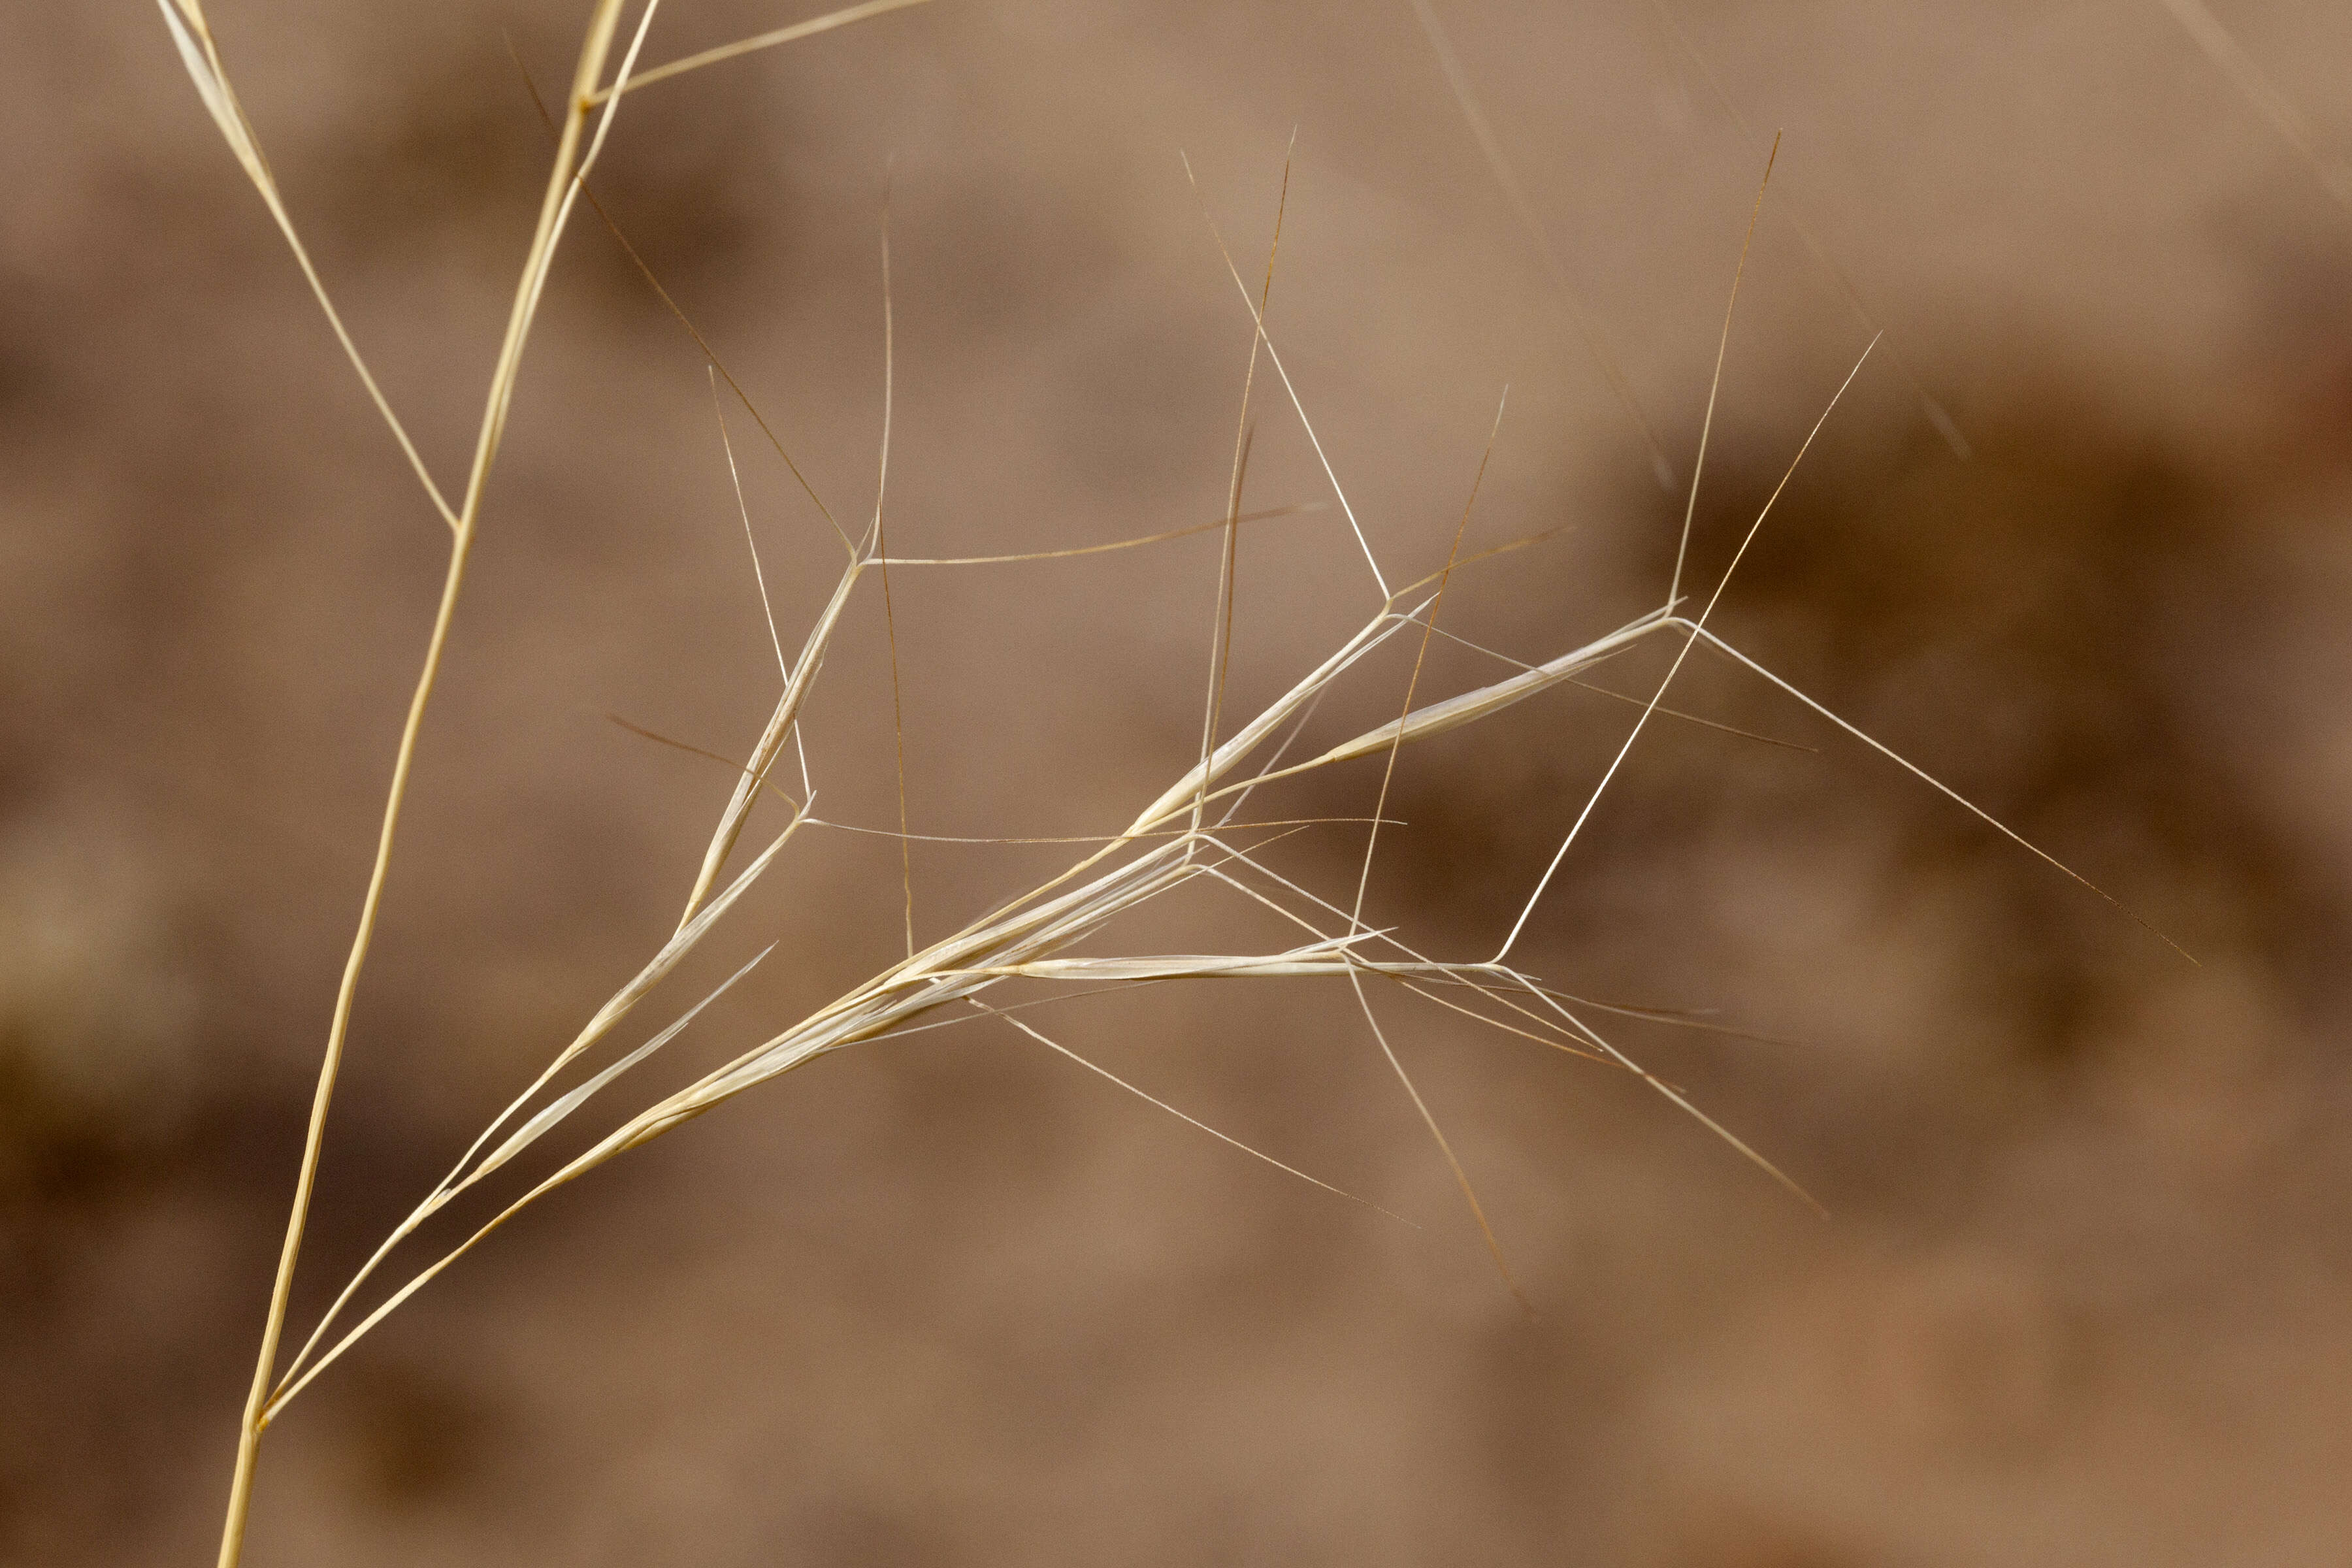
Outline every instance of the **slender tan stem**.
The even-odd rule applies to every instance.
[[[423,721],[436,682],[477,528],[483,490],[501,437],[521,355],[571,195],[588,114],[617,28],[621,0],[596,0],[578,63],[562,138],[488,395],[430,640],[401,733],[374,858],[358,923],[340,985],[306,1133],[301,1163],[245,1414],[218,1561],[220,1568],[236,1568],[240,1561],[263,1419],[316,1177],[326,1120],[347,1037],[353,999],[378,920],[391,856]]]

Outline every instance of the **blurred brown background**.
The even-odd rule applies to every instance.
[[[248,1562],[337,1563],[1590,1563],[1767,1568],[2352,1561],[2352,1141],[2339,955],[2352,892],[2352,214],[2157,0],[1437,5],[1506,151],[1672,462],[1685,474],[1761,161],[1710,87],[1784,142],[1741,298],[1699,512],[1696,580],[1708,584],[1870,330],[1789,219],[1801,217],[1887,342],[1829,422],[1721,612],[1726,633],[2140,910],[2203,961],[2160,942],[1787,700],[1696,658],[1675,700],[1773,746],[1663,721],[1647,732],[1532,923],[1517,956],[1590,995],[1699,1011],[1739,1037],[1621,1021],[1620,1041],[1822,1196],[1818,1220],[1624,1074],[1379,998],[1538,1314],[1501,1288],[1444,1168],[1344,992],[1323,982],[1164,987],[1040,1015],[1057,1039],[1306,1170],[1412,1216],[1416,1231],[1280,1176],[995,1025],[933,1032],[823,1060],[568,1190],[434,1286],[293,1408],[265,1445]],[[142,5],[0,10],[0,1558],[26,1563],[208,1561],[313,1071],[446,542]],[[1447,624],[1526,659],[1616,625],[1663,592],[1679,514],[1465,127],[1409,4],[948,0],[649,89],[622,113],[600,189],[846,518],[871,508],[883,381],[877,251],[889,180],[898,424],[888,484],[892,542],[921,556],[1075,546],[1219,515],[1250,335],[1178,153],[1246,269],[1262,266],[1287,141],[1297,129],[1270,325],[1349,496],[1393,577],[1442,560],[1507,383],[1510,401],[1470,538],[1566,536],[1459,579]],[[297,1326],[667,928],[728,784],[715,764],[646,742],[617,715],[722,752],[748,747],[776,679],[702,369],[593,215],[582,213],[549,289],[362,993],[294,1320]],[[449,480],[462,464],[548,152],[515,60],[554,91],[585,7],[219,1],[213,20],[324,272],[428,458]],[[910,812],[918,831],[965,835],[1100,832],[1156,794],[1196,743],[1217,547],[1207,538],[1092,561],[895,574]],[[1499,937],[1632,711],[1567,689],[1407,754],[1373,916],[1463,958]],[[665,1083],[774,1029],[887,961],[899,938],[896,848],[887,839],[814,835],[797,846],[674,997],[780,938],[780,953],[673,1048]],[[1240,552],[1236,701],[1264,701],[1370,610],[1368,575],[1335,510],[1261,525]],[[854,823],[894,820],[887,670],[878,601],[860,602],[808,721],[821,803]],[[2352,10],[2309,0],[2213,0],[2325,158],[2352,149]],[[732,422],[786,637],[830,585],[835,547],[772,456]],[[936,936],[1068,858],[1063,849],[918,846],[918,934]],[[1296,419],[1261,380],[1255,504],[1325,499]],[[672,0],[650,61],[797,18],[753,0]],[[1378,771],[1367,763],[1271,797],[1284,815],[1363,813]],[[1351,888],[1358,830],[1317,829],[1279,852],[1323,887]],[[1333,737],[1393,711],[1402,664],[1382,665],[1319,721]],[[1131,940],[1189,945],[1219,930],[1213,906],[1171,910]],[[1949,410],[1968,459],[1924,416],[1916,384]],[[1433,662],[1432,682],[1490,679],[1467,655]]]

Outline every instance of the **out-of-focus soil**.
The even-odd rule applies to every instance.
[[[1394,1044],[1481,1194],[1531,1316],[1499,1280],[1442,1159],[1343,986],[1233,982],[1071,1002],[1036,1016],[1055,1039],[1420,1229],[1291,1181],[1000,1026],[980,1023],[861,1047],[764,1088],[527,1215],[424,1293],[324,1378],[266,1443],[248,1563],[1612,1563],[1676,1568],[2352,1561],[2352,1163],[2342,952],[2352,894],[2352,213],[2159,5],[1437,5],[1549,243],[1685,479],[1763,149],[1728,119],[1708,72],[1754,127],[1786,129],[1732,328],[1686,579],[1697,605],[1857,355],[1887,333],[1781,494],[1711,623],[1758,659],[2097,884],[2111,902],[1744,671],[1695,654],[1529,922],[1514,960],[1585,996],[1689,1016],[1612,1037],[1828,1208],[1825,1222],[1632,1076],[1477,1030],[1402,994],[1374,994]],[[20,5],[0,14],[0,1559],[194,1563],[211,1550],[303,1117],[447,537],[375,418],[150,11]],[[1393,581],[1436,569],[1507,405],[1466,538],[1555,540],[1474,567],[1449,586],[1445,625],[1523,659],[1542,658],[1654,604],[1673,569],[1681,493],[1654,479],[1639,426],[1478,153],[1410,5],[941,1],[632,96],[596,188],[614,216],[853,531],[873,508],[882,409],[885,188],[895,342],[887,516],[895,553],[958,556],[1098,542],[1210,521],[1223,507],[1251,333],[1202,207],[1258,278],[1297,128],[1267,322],[1369,546]],[[756,735],[778,680],[698,351],[584,211],[548,291],[361,994],[295,1322],[306,1326],[375,1240],[667,931],[730,783],[724,768],[607,721],[725,753]],[[554,91],[580,6],[218,4],[214,22],[290,205],[389,395],[451,481],[467,450],[549,149],[523,71]],[[899,571],[890,580],[915,831],[950,837],[1099,833],[1158,793],[1198,745],[1219,544],[1213,535],[1087,561]],[[1569,689],[1403,753],[1368,917],[1449,956],[1484,956],[1507,929],[1636,714]],[[773,942],[765,965],[671,1048],[673,1084],[886,964],[903,941],[897,847],[886,837],[808,834],[677,994]],[[1232,704],[1262,702],[1376,607],[1361,552],[1278,382],[1257,381],[1250,504],[1322,508],[1252,527],[1239,552]],[[891,665],[878,600],[861,599],[807,723],[819,809],[835,822],[894,823]],[[2214,0],[2326,157],[2352,145],[2352,13],[2292,0]],[[740,411],[730,409],[787,646],[840,559],[824,520]],[[916,845],[917,934],[937,936],[1069,858],[1067,847]],[[761,3],[677,4],[650,42],[667,59],[800,15]],[[1375,763],[1267,792],[1265,815],[1366,815]],[[1352,890],[1360,827],[1285,841],[1285,870]],[[1278,941],[1213,904],[1161,915],[1133,941]],[[1316,733],[1392,713],[1404,658],[1333,697]],[[1457,690],[1499,667],[1442,646],[1423,692]],[[1598,678],[1647,691],[1663,656]]]

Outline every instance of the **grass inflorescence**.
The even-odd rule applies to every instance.
[[[623,0],[594,0],[566,97],[548,110],[556,148],[461,488],[446,491],[433,477],[333,308],[230,81],[199,0],[158,0],[205,108],[286,238],[339,341],[450,536],[445,584],[397,749],[371,876],[334,1007],[239,1444],[219,1560],[227,1568],[239,1560],[261,1435],[319,1377],[425,1284],[544,1194],[819,1057],[898,1033],[975,1023],[1014,1029],[1280,1171],[1347,1198],[1339,1188],[1208,1126],[1079,1055],[994,994],[1008,981],[1046,982],[1060,996],[1189,980],[1340,980],[1449,1167],[1507,1285],[1518,1293],[1467,1174],[1393,1048],[1371,999],[1383,985],[1418,995],[1487,1026],[1639,1076],[1801,1197],[1797,1184],[1619,1048],[1594,1021],[1615,1009],[1569,995],[1509,960],[1609,783],[1654,716],[1692,720],[1663,700],[1686,659],[1701,649],[1754,673],[1895,762],[2046,861],[2051,858],[1738,651],[1708,626],[1739,561],[1772,508],[1769,500],[1696,614],[1683,596],[1689,529],[1722,372],[1719,350],[1673,580],[1656,608],[1535,664],[1492,656],[1510,668],[1488,682],[1434,698],[1422,689],[1433,638],[1487,652],[1439,622],[1454,577],[1550,534],[1463,553],[1478,486],[1474,479],[1443,564],[1398,586],[1374,551],[1265,324],[1281,232],[1255,289],[1209,224],[1253,327],[1224,517],[1185,528],[1062,550],[958,557],[893,556],[882,504],[889,472],[887,221],[883,233],[886,397],[874,510],[854,528],[824,504],[740,385],[665,290],[661,296],[708,360],[713,398],[732,395],[814,500],[843,550],[838,577],[795,644],[767,613],[781,689],[748,758],[720,760],[736,772],[670,935],[481,1131],[352,1278],[290,1358],[279,1353],[330,1106],[418,745],[530,337],[555,253],[632,89],[924,1],[876,0],[660,66],[638,66],[660,0],[647,0],[625,37]],[[892,569],[972,569],[1141,548],[1210,531],[1223,534],[1196,760],[1114,833],[995,841],[1078,846],[1061,872],[966,919],[950,936],[917,943],[909,845],[945,837],[913,832],[907,813]],[[1398,756],[1406,743],[1491,720],[1636,647],[1675,644],[1668,672],[1646,696],[1611,692],[1642,710],[1488,957],[1432,956],[1368,917],[1367,892]],[[553,1171],[513,1192],[490,1217],[362,1310],[362,1299],[398,1249],[464,1194],[507,1177],[518,1158],[560,1127],[624,1101],[627,1079],[773,950],[750,955],[724,983],[625,1051],[607,1051],[632,1016],[776,868],[803,833],[877,832],[897,839],[905,886],[903,950],[861,983],[668,1094],[620,1112]],[[1228,711],[1237,536],[1244,526],[1336,509],[1368,580],[1368,617],[1271,701],[1244,718]],[[801,720],[849,608],[861,593],[880,597],[888,631],[898,800],[895,831],[822,817]],[[1318,823],[1247,808],[1260,791],[1301,775],[1378,758],[1378,791],[1360,825],[1365,843],[1354,889],[1319,893],[1274,868],[1265,849]],[[1296,934],[1290,945],[1258,952],[1123,952],[1108,939],[1131,911],[1189,887],[1275,916]],[[1251,511],[1243,506],[1261,362],[1310,444],[1330,491],[1327,500]],[[1395,718],[1293,761],[1320,700],[1400,637],[1415,650]],[[1506,189],[1524,206],[1426,5],[1416,8]],[[742,855],[757,811],[773,796],[789,818]],[[1664,478],[1673,471],[1619,374],[1612,374]],[[739,503],[742,488],[722,401],[719,431]],[[1833,395],[1789,466],[1794,468],[1837,402]],[[768,575],[752,543],[753,575],[767,604]]]

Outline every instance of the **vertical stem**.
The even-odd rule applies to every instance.
[[[562,224],[586,121],[616,29],[622,0],[596,0],[579,59],[558,152],[493,375],[431,637],[400,738],[374,858],[359,921],[341,982],[305,1138],[301,1162],[253,1379],[245,1408],[218,1562],[220,1568],[236,1568],[241,1556],[257,1451],[289,1295],[313,1192],[325,1121],[347,1036],[352,1003],[378,919],[388,867],[425,714],[436,684],[474,539],[485,483],[499,446],[523,348]]]

